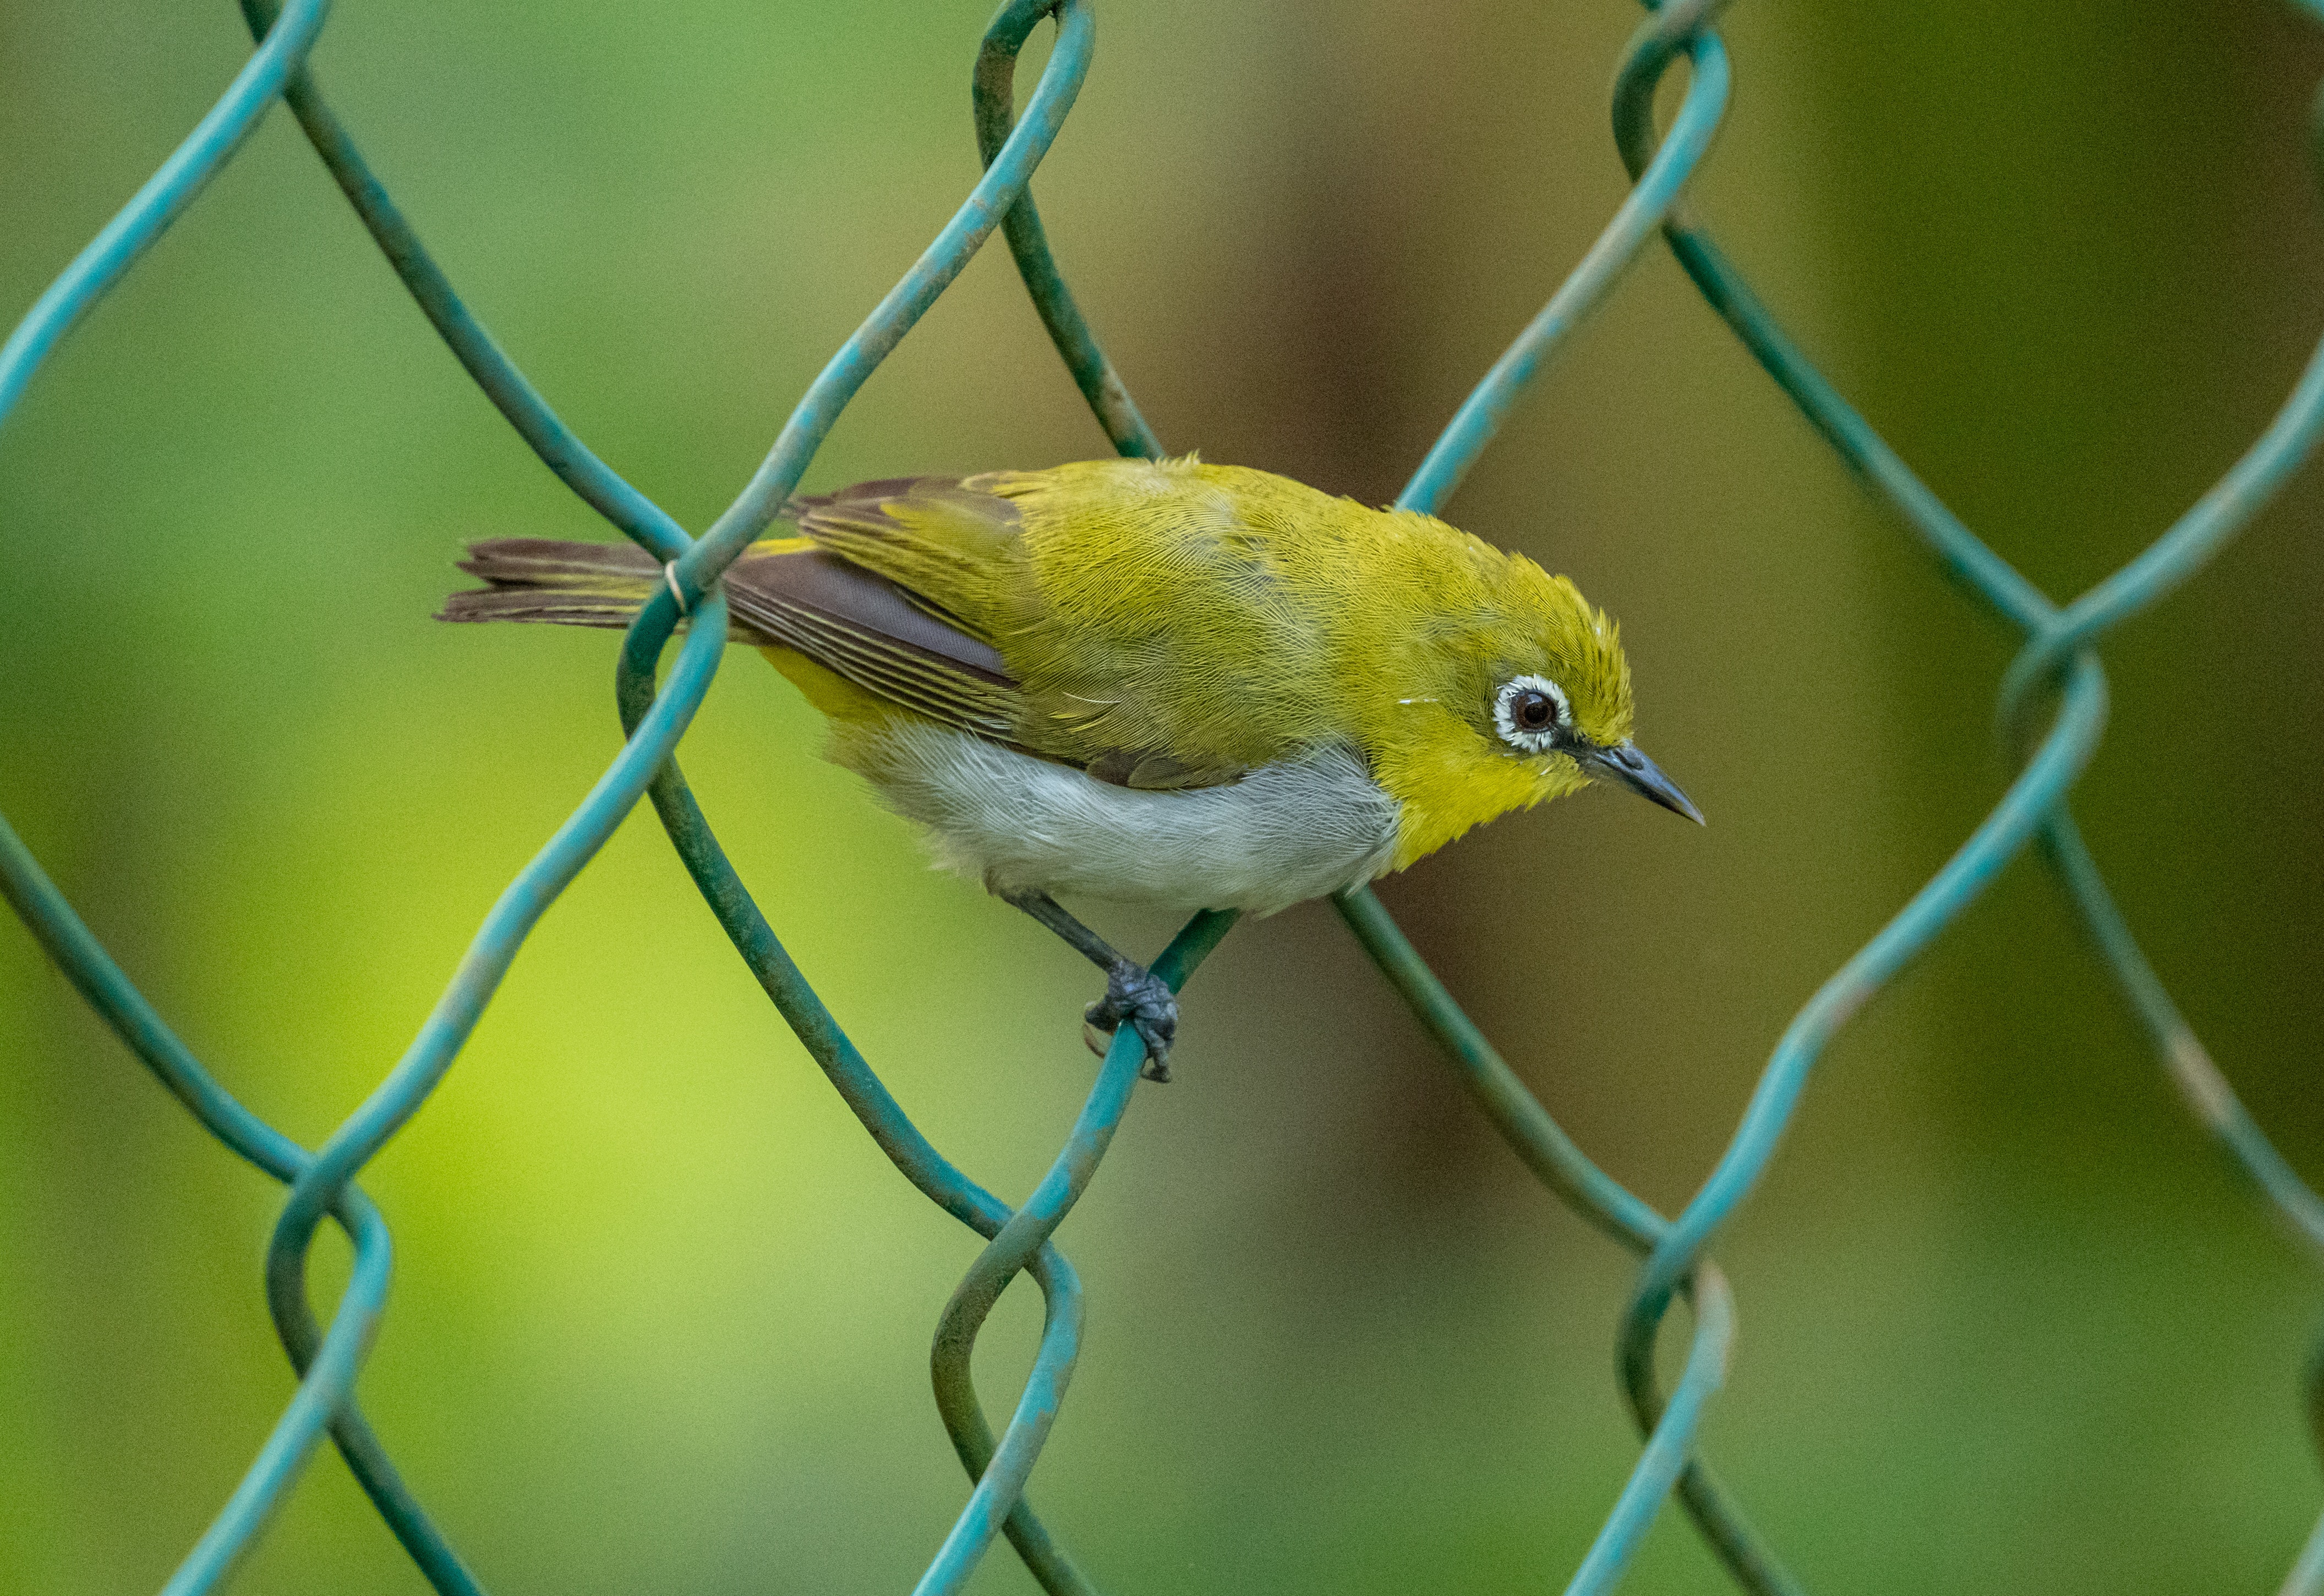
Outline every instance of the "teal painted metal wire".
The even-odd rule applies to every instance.
[[[1080,1282],[1050,1238],[1087,1187],[1129,1105],[1144,1050],[1132,1031],[1119,1032],[1053,1169],[1014,1211],[945,1159],[911,1123],[816,994],[733,870],[673,756],[716,670],[727,631],[716,576],[770,521],[861,384],[998,227],[1066,366],[1119,452],[1157,456],[1162,450],[1071,297],[1026,188],[1087,74],[1094,37],[1088,0],[1010,0],[989,28],[976,61],[972,107],[985,173],[957,215],[810,386],[752,480],[698,541],[587,450],[467,310],[324,102],[303,61],[324,22],[327,0],[240,0],[259,48],[191,136],[40,298],[0,350],[0,420],[60,340],[200,192],[279,95],[453,353],[554,473],[617,528],[675,567],[689,630],[664,683],[655,674],[681,615],[678,595],[658,594],[624,639],[615,686],[626,746],[567,821],[502,894],[402,1059],[313,1153],[253,1116],[200,1065],[81,922],[12,830],[0,821],[0,890],[91,1005],[219,1142],[290,1188],[267,1256],[267,1300],[300,1386],[235,1491],[164,1589],[175,1596],[215,1589],[254,1543],[326,1429],[416,1564],[439,1592],[481,1589],[401,1482],[351,1391],[384,1307],[391,1243],[384,1219],[355,1181],[447,1071],[526,935],[641,795],[650,796],[681,860],[755,977],[877,1144],[930,1200],[988,1242],[942,1314],[931,1353],[936,1402],[973,1489],[917,1591],[957,1591],[1000,1533],[1049,1592],[1094,1591],[1036,1517],[1023,1491],[1072,1373],[1083,1310]],[[1614,92],[1615,138],[1636,184],[1601,236],[1455,416],[1398,502],[1425,511],[1441,506],[1562,340],[1595,307],[1656,229],[1705,298],[1828,441],[1958,582],[2027,637],[1999,693],[2004,736],[2028,744],[2021,774],[1939,874],[1808,1001],[1776,1047],[1730,1143],[1695,1198],[1667,1220],[1590,1162],[1469,1021],[1368,889],[1338,901],[1350,929],[1442,1046],[1494,1125],[1544,1185],[1645,1262],[1618,1335],[1618,1367],[1646,1445],[1567,1591],[1609,1590],[1673,1492],[1744,1591],[1798,1590],[1692,1449],[1735,1341],[1733,1296],[1705,1249],[1758,1181],[1830,1038],[2032,841],[2038,843],[2181,1094],[2296,1238],[2324,1264],[2324,1206],[2245,1112],[2139,949],[2065,805],[2104,729],[2107,689],[2093,642],[2193,575],[2226,546],[2311,449],[2324,420],[2324,348],[2259,442],[2178,524],[2080,599],[2057,606],[1975,537],[1807,361],[1679,200],[1726,107],[1728,56],[1711,24],[1724,0],[1676,0],[1650,13],[1625,55]],[[1047,1307],[1039,1348],[1007,1426],[994,1435],[969,1379],[970,1354],[986,1316],[1018,1273],[1030,1273]],[[355,1243],[355,1267],[327,1324],[316,1323],[305,1271],[315,1232],[328,1217]],[[1231,913],[1191,920],[1154,966],[1176,990],[1234,923]],[[1678,1381],[1661,1392],[1652,1353],[1673,1298],[1688,1301],[1694,1328]],[[1011,110],[1016,53],[1046,15],[1058,37],[1021,120]],[[2324,1592],[2324,1522],[2286,1579],[2285,1596]],[[1655,86],[1683,59],[1688,87],[1666,137],[1652,123]],[[2324,1447],[2324,1348],[2309,1380],[2311,1414]],[[2054,690],[2054,714],[2037,740],[2023,730],[2041,696]]]

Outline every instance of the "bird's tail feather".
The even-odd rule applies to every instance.
[[[451,622],[513,620],[626,628],[662,580],[660,567],[647,552],[631,545],[503,537],[472,544],[459,569],[491,584],[484,588],[449,594],[436,619]]]

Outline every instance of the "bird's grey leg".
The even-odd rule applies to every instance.
[[[1167,1058],[1176,1032],[1178,1008],[1167,986],[1144,967],[1122,956],[1043,891],[998,894],[1041,923],[1108,974],[1106,996],[1088,1007],[1084,1017],[1089,1026],[1110,1036],[1125,1019],[1146,1044],[1149,1059],[1142,1072],[1143,1078],[1161,1083],[1170,1079]],[[1104,1050],[1092,1039],[1092,1051]]]

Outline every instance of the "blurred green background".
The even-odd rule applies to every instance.
[[[398,1056],[489,903],[614,751],[608,637],[429,624],[466,537],[609,535],[534,462],[438,344],[281,114],[53,362],[0,436],[0,808],[200,1056],[275,1124],[317,1142]],[[363,1399],[417,1490],[495,1592],[901,1591],[933,1553],[965,1490],[927,1393],[926,1338],[973,1243],[888,1168],[762,999],[642,812],[546,918],[443,1089],[364,1178],[395,1225],[398,1278]],[[1812,1591],[2269,1591],[2319,1505],[2294,1391],[2324,1292],[2182,1114],[2038,869],[2023,863],[1831,1050],[1766,1186],[1723,1241],[1743,1330],[1707,1449]],[[2011,637],[1938,579],[1659,255],[1652,252],[1545,380],[1449,509],[1460,524],[1569,573],[1625,623],[1647,746],[1711,813],[1708,830],[1596,794],[1484,830],[1382,893],[1552,1110],[1623,1179],[1675,1206],[1708,1169],[1785,1019],[1971,828],[2005,781],[1987,726]],[[1523,1591],[1562,1584],[1635,1457],[1609,1357],[1628,1261],[1528,1182],[1321,905],[1240,928],[1192,988],[1176,1086],[1146,1091],[1064,1241],[1091,1289],[1087,1351],[1033,1495],[1111,1591]],[[2053,594],[2079,592],[2154,536],[2261,428],[2319,333],[2324,240],[2301,151],[2324,38],[2273,5],[1749,0],[1731,14],[1737,102],[1695,201],[1812,352],[1966,518]],[[975,173],[966,88],[985,4],[342,5],[314,60],[337,104],[480,315],[609,461],[696,527],[725,503],[816,369],[944,220]],[[1620,198],[1605,94],[1633,14],[1618,4],[1241,5],[1104,5],[1096,70],[1037,188],[1066,272],[1166,441],[1379,502]],[[66,1595],[154,1588],[229,1492],[290,1390],[258,1282],[278,1189],[214,1146],[88,1014],[26,935],[0,930],[0,1587]],[[2215,570],[2110,643],[2116,718],[2076,808],[2153,959],[2256,1113],[2310,1178],[2320,1176],[2324,547],[2311,471]],[[736,656],[685,747],[696,789],[777,927],[920,1124],[997,1191],[1030,1188],[1092,1074],[1074,1023],[1092,972],[1020,916],[926,868],[911,835],[814,757],[815,719],[770,670]],[[0,306],[24,307],[214,98],[246,50],[231,5],[0,5]],[[1103,454],[997,246],[980,258],[848,411],[807,485]],[[327,1451],[241,1578],[242,1591],[416,1592],[421,1583]],[[1717,1590],[1711,1561],[1667,1513],[1626,1588]],[[1038,1316],[1014,1292],[979,1357],[989,1407],[1010,1403]],[[975,1588],[1033,1588],[1003,1550]],[[1149,949],[1167,922],[1100,917]]]

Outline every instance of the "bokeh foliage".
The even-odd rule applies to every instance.
[[[277,121],[53,365],[0,440],[1,803],[139,980],[237,1091],[294,1134],[319,1137],[399,1050],[485,904],[613,750],[606,640],[424,625],[466,536],[598,536],[453,368],[289,127]],[[960,1493],[923,1389],[924,1336],[969,1244],[887,1169],[743,977],[650,821],[633,822],[549,918],[438,1099],[365,1179],[397,1223],[401,1271],[365,1401],[414,1481],[495,1589],[888,1589],[917,1573]],[[1837,1047],[1769,1187],[1721,1248],[1743,1298],[1742,1351],[1712,1448],[1811,1588],[2258,1589],[2291,1558],[2318,1494],[2289,1394],[2319,1293],[2181,1117],[2038,874],[2023,868]],[[1456,520],[1570,572],[1626,622],[1649,745],[1711,812],[1708,833],[1592,798],[1490,829],[1384,893],[1547,1102],[1618,1174],[1673,1206],[1702,1173],[1790,1010],[1982,812],[2001,782],[1985,717],[2010,641],[1933,583],[1661,259],[1650,256],[1452,506]],[[1044,1508],[1115,1589],[1505,1587],[1572,1564],[1632,1453],[1606,1367],[1628,1267],[1521,1179],[1325,913],[1243,927],[1193,989],[1181,1085],[1145,1095],[1070,1237],[1094,1301],[1092,1348],[1039,1480]],[[2324,243],[2298,154],[2315,42],[2255,5],[1913,9],[1753,0],[1731,14],[1738,105],[1696,200],[1866,411],[2008,556],[2069,592],[2151,537],[2262,424],[2312,337]],[[345,5],[316,58],[343,111],[483,315],[606,456],[681,516],[716,509],[816,365],[941,220],[973,170],[965,78],[982,9]],[[1167,439],[1380,500],[1620,194],[1601,86],[1631,19],[1620,7],[1463,7],[1420,32],[1387,0],[1365,7],[1110,9],[1084,104],[1036,184],[1067,270]],[[289,1385],[254,1288],[275,1189],[217,1153],[137,1071],[22,937],[0,937],[0,1582],[70,1592],[157,1583],[231,1483]],[[2111,644],[2116,722],[2078,808],[2157,962],[2264,1121],[2312,1175],[2319,1025],[2316,489],[2301,483],[2218,571]],[[1088,976],[1017,917],[923,868],[908,835],[809,756],[814,720],[768,672],[730,670],[688,742],[688,768],[773,919],[913,1111],[960,1161],[1006,1193],[1037,1175],[1087,1078],[1071,1021]],[[0,4],[0,291],[24,304],[204,106],[245,48],[231,7],[131,14]],[[1102,454],[996,251],[872,381],[808,482]],[[243,1588],[416,1590],[417,1579],[326,1457]],[[1702,1554],[1676,1531],[1650,1546],[1632,1589],[1702,1588]],[[1006,1380],[1030,1316],[984,1355]]]

